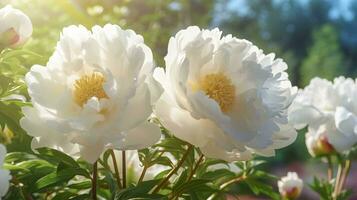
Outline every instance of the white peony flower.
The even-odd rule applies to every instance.
[[[158,141],[161,135],[159,127],[147,121],[152,112],[152,108],[162,92],[160,85],[153,79],[152,74],[154,70],[152,51],[145,45],[142,37],[131,30],[123,30],[117,25],[105,25],[104,27],[94,26],[91,32],[82,26],[71,26],[64,29],[54,53],[45,67],[34,65],[25,77],[33,107],[26,107],[22,110],[25,116],[20,122],[23,128],[33,137],[33,148],[44,146],[56,148],[72,154],[79,150],[81,157],[90,162],[95,162],[102,152],[109,147],[123,150],[144,148]]]
[[[6,148],[1,143],[0,145],[0,199],[7,193],[9,186],[9,182],[11,178],[10,172],[9,171],[2,168],[6,154]]]
[[[297,88],[292,88],[286,72],[287,66],[281,59],[274,59],[274,54],[266,55],[249,41],[238,39],[229,35],[222,38],[219,29],[209,30],[201,30],[197,27],[190,27],[177,33],[175,37],[170,39],[167,56],[165,57],[166,65],[166,73],[162,70],[156,72],[154,76],[161,82],[165,91],[159,102],[155,112],[165,126],[176,136],[193,144],[200,148],[207,157],[223,159],[229,161],[250,159],[253,153],[265,156],[273,156],[276,149],[284,147],[292,143],[296,137],[296,132],[287,122],[287,109],[293,98]]]
[[[290,121],[296,125],[296,128],[302,128],[309,125],[309,134],[317,134],[320,132],[324,132],[329,143],[339,152],[343,152],[349,150],[353,145],[357,143],[357,103],[356,99],[357,95],[357,82],[349,78],[339,77],[332,82],[319,78],[312,79],[309,85],[304,90],[300,90],[289,111],[289,115]]]
[[[17,46],[22,44],[31,37],[32,33],[33,30],[31,21],[27,15],[26,15],[21,11],[17,9],[15,9],[11,6],[9,5],[2,8],[0,10],[0,47],[13,46]]]
[[[288,172],[287,176],[281,178],[278,182],[278,187],[279,191],[282,196],[283,197],[290,200],[295,199],[297,199],[300,195],[303,188],[303,182],[298,176],[296,172]]]

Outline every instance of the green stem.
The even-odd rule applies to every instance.
[[[110,152],[112,159],[114,167],[116,179],[117,181],[118,188],[121,189],[122,187],[120,176],[119,170],[118,167],[117,162],[114,151],[113,149],[110,149]]]
[[[138,183],[141,183],[143,180],[145,176],[146,172],[148,168],[145,166],[144,165],[142,172],[138,181]]]
[[[201,154],[193,169],[190,174],[188,179],[187,182],[191,181],[191,180],[193,177],[199,166],[203,160],[204,156],[205,155]]]
[[[327,157],[328,163],[328,170],[327,171],[328,181],[331,181],[333,176],[333,166],[332,161],[330,156]]]
[[[161,188],[164,187],[169,180],[178,170],[183,164],[186,159],[193,148],[193,146],[191,145],[189,145],[188,148],[185,153],[182,157],[178,162],[177,164],[169,173],[158,185],[154,190],[153,192],[154,194],[160,191]]]
[[[200,164],[203,160],[204,156],[205,155],[201,154],[193,169],[191,171],[189,176],[187,180],[187,183],[191,181]],[[174,199],[179,195],[182,193],[180,191],[176,192],[178,193],[172,192],[171,198],[170,196],[169,200]]]
[[[97,163],[96,161],[93,165],[93,169],[92,184],[92,196],[93,200],[97,200]]]
[[[225,189],[229,186],[235,183],[237,183],[247,178],[246,177],[243,173],[243,175],[230,180],[226,182],[221,185],[219,191],[223,191]],[[217,197],[219,193],[215,192],[217,193],[212,194],[208,199],[208,200],[212,200],[216,198]]]
[[[124,190],[126,187],[126,152],[124,151],[122,151],[122,164],[123,176],[122,174],[123,180],[123,185],[122,183]]]
[[[346,160],[345,162],[345,166],[343,170],[341,180],[339,186],[338,193],[340,193],[343,189],[349,173],[351,166],[351,160]]]
[[[12,183],[16,186],[19,187],[20,190],[22,194],[26,199],[27,200],[33,200],[32,196],[31,195],[31,194],[26,193],[26,192],[23,187],[24,187],[24,184],[19,181],[15,176],[12,176],[11,183]]]
[[[342,171],[343,167],[341,163],[340,162],[338,169],[336,177],[334,190],[333,195],[333,199],[336,200],[339,193],[340,181],[341,181]]]

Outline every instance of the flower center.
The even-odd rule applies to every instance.
[[[95,72],[88,75],[84,75],[79,78],[79,79],[75,81],[74,86],[74,99],[76,103],[80,106],[83,106],[89,99],[93,97],[97,97],[99,99],[104,98],[108,98],[108,97],[103,88],[103,85],[105,81],[104,77],[101,73],[97,72]]]
[[[230,111],[233,106],[235,97],[235,87],[232,83],[230,79],[222,73],[212,73],[214,74],[209,74],[200,79],[196,88],[205,92],[206,95],[213,99],[218,103],[220,107],[223,112],[227,112]]]

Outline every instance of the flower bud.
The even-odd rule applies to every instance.
[[[0,10],[0,49],[2,49],[8,47],[15,47],[20,45],[27,41],[31,36],[33,30],[31,21],[27,15],[26,15],[21,11],[17,9],[11,8],[13,7],[9,5],[2,8]]]
[[[316,131],[316,132],[309,130],[309,131],[306,135],[306,145],[309,152],[313,157],[320,156],[324,156],[329,155],[335,152],[335,150],[334,148],[329,141],[327,136],[326,135],[326,130],[323,126]]]
[[[298,176],[296,172],[288,172],[287,176],[280,178],[282,179],[278,181],[278,185],[279,191],[282,197],[289,200],[297,199],[300,195],[303,187],[303,182]]]

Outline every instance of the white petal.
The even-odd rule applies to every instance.
[[[80,146],[80,154],[81,158],[82,158],[88,162],[92,164],[96,162],[99,158],[101,154],[102,154],[104,150],[104,146],[102,143],[98,142],[97,143],[93,142],[95,143],[87,144],[84,146]]]
[[[142,149],[150,146],[154,144],[159,140],[161,136],[161,132],[160,128],[156,125],[152,123],[146,122],[144,122],[144,123],[124,133],[121,133],[125,135],[122,140],[119,140],[115,142],[113,142],[115,148],[121,150],[129,150]]]
[[[196,146],[200,147],[206,144],[208,140],[207,136],[211,135],[216,129],[213,123],[208,120],[200,119],[202,120],[197,120],[191,117],[191,116],[188,112],[183,110],[178,107],[170,106],[167,101],[164,100],[165,96],[158,101],[155,111],[155,113],[166,128],[172,133],[179,138],[188,141]]]
[[[139,88],[137,88],[135,95],[129,101],[125,108],[122,108],[119,114],[118,125],[123,131],[132,129],[147,120],[149,116],[150,116],[152,112],[151,97],[150,91],[148,85],[144,83],[145,84],[141,84]]]
[[[0,198],[6,194],[8,190],[10,184],[11,176],[9,171],[8,170],[0,169]]]
[[[355,131],[354,133],[356,126],[357,128],[357,116],[347,110],[346,108],[342,107],[337,107],[335,115],[335,124],[337,129],[348,137],[356,137],[357,140],[357,134]]]
[[[34,137],[31,144],[33,150],[36,151],[37,148],[42,147],[48,147],[63,151],[68,154],[72,155],[76,153],[76,145],[71,143],[70,140],[71,138],[67,135],[63,133],[56,132],[55,130],[48,127],[46,125],[43,121],[39,116],[39,114],[35,108],[27,107],[23,107],[22,110],[24,117],[20,121],[21,126],[29,135]]]
[[[252,159],[252,154],[247,150],[242,152],[237,150],[232,151],[228,151],[221,148],[220,148],[212,142],[211,142],[206,145],[200,148],[203,154],[210,158],[222,159],[228,162],[237,161],[241,161],[248,160]]]

